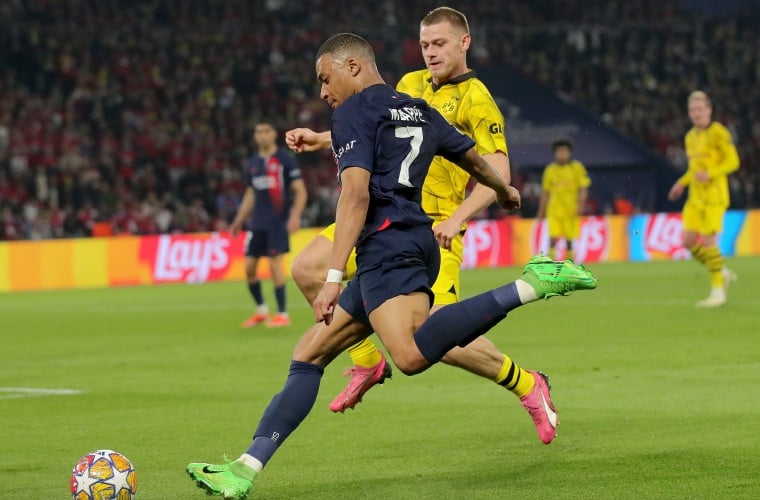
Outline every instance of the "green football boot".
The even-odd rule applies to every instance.
[[[219,465],[204,463],[192,463],[187,466],[186,472],[195,482],[198,487],[205,490],[207,495],[220,496],[226,499],[235,500],[244,500],[252,488],[257,473],[252,469],[241,462],[234,461]]]
[[[573,291],[595,289],[597,285],[597,280],[584,266],[575,264],[571,260],[555,261],[541,253],[532,258],[524,267],[521,279],[532,286],[539,298],[547,299],[554,296],[565,295]]]

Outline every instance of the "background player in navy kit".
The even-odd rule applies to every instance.
[[[187,474],[209,493],[239,500],[247,495],[256,476],[280,446],[310,412],[317,395],[324,368],[343,350],[376,331],[399,370],[413,376],[439,361],[454,346],[467,344],[504,318],[508,312],[524,303],[578,289],[596,287],[596,281],[588,272],[570,262],[558,263],[543,258],[530,262],[520,280],[444,308],[430,317],[433,294],[431,288],[439,269],[440,254],[430,219],[421,208],[421,188],[433,156],[440,155],[454,162],[496,192],[498,204],[507,209],[519,208],[520,196],[475,150],[473,141],[446,122],[440,114],[424,101],[397,92],[384,83],[375,64],[374,54],[367,41],[355,35],[342,33],[331,38],[318,50],[316,66],[322,99],[335,109],[331,123],[332,141],[342,188],[337,208],[335,235],[326,281],[313,305],[316,323],[304,334],[295,349],[287,382],[281,392],[274,397],[261,419],[249,450],[236,460],[222,465],[194,463],[188,465]],[[357,253],[357,273],[341,295],[341,283],[347,260],[354,245]]]
[[[249,290],[257,306],[256,311],[243,323],[243,327],[250,327],[266,322],[267,327],[278,327],[290,325],[290,320],[286,310],[285,275],[283,257],[289,250],[289,235],[300,228],[300,218],[307,200],[307,193],[300,171],[292,154],[287,150],[278,148],[276,142],[277,133],[271,122],[264,121],[255,125],[253,138],[258,150],[247,162],[245,172],[247,188],[230,229],[232,235],[236,236],[250,216],[250,231],[246,246],[245,268]],[[259,258],[265,256],[269,258],[278,311],[276,315],[270,317],[268,308],[263,298],[257,270]]]

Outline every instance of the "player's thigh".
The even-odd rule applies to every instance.
[[[700,233],[704,236],[708,236],[715,235],[722,232],[724,218],[726,210],[724,207],[718,206],[707,206],[704,210],[703,224]]]
[[[565,229],[565,217],[561,216],[558,214],[549,214],[547,217],[548,231],[550,239],[558,239],[566,236]]]
[[[337,306],[333,315],[333,319],[329,325],[322,322],[312,325],[302,336],[294,349],[293,356],[294,360],[317,364],[325,367],[339,354],[352,345],[367,337],[372,331],[369,325],[356,320],[341,307]]]
[[[333,223],[324,229],[314,237],[311,241],[299,254],[294,260],[292,267],[293,274],[297,281],[302,277],[320,280],[324,280],[329,266],[329,261],[332,250],[332,245],[334,238],[335,224]],[[347,265],[345,279],[352,279],[356,272],[356,252],[354,247],[351,252]]]
[[[421,365],[426,363],[414,341],[414,333],[430,315],[430,296],[424,292],[414,292],[403,295],[399,295],[387,300],[368,315],[373,329],[383,343],[394,362],[404,373],[417,372]]]
[[[245,256],[257,259],[268,255],[269,239],[268,231],[254,230],[249,232],[246,240],[245,251]]]
[[[267,255],[272,256],[285,254],[290,251],[289,238],[289,234],[285,226],[281,226],[268,231],[268,236]]]
[[[441,248],[440,252],[441,256],[440,267],[438,277],[432,286],[432,290],[434,295],[434,306],[442,306],[452,304],[459,301],[460,287],[460,273],[463,251],[462,237],[457,237],[452,242],[452,249],[448,250]]]
[[[701,234],[703,228],[703,224],[705,213],[705,208],[703,205],[687,202],[684,206],[682,213],[682,223],[684,232],[689,232]]]
[[[310,281],[320,281],[324,280],[329,266],[329,261],[332,249],[332,241],[320,232],[310,241],[294,259],[291,268],[292,274],[295,280],[300,283]]]
[[[565,218],[565,224],[564,228],[565,234],[566,239],[570,242],[579,238],[581,233],[581,218],[577,216],[573,216]]]

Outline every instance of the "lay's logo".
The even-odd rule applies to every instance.
[[[153,279],[158,283],[172,282],[203,283],[209,280],[217,280],[222,278],[228,273],[234,252],[240,253],[239,245],[230,236],[213,233],[209,235],[163,235],[152,238],[145,238],[141,241],[140,250],[140,260],[147,261],[150,265]]]
[[[645,251],[651,258],[665,258],[678,259],[689,258],[689,251],[682,246],[683,230],[682,218],[680,214],[668,213],[659,213],[649,217],[644,236],[644,243]]]

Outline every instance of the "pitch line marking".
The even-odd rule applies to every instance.
[[[28,387],[0,387],[0,399],[13,399],[35,397],[53,396],[60,395],[75,395],[84,393],[80,390],[64,388],[60,389],[34,388]]]

